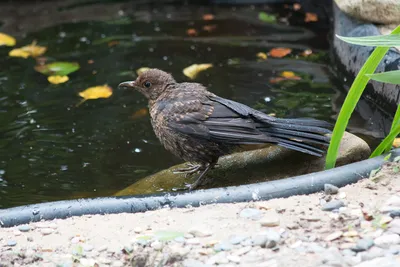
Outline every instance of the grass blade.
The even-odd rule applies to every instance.
[[[394,35],[392,31],[392,34],[388,35],[367,36],[365,37],[345,37],[337,35],[335,36],[337,37],[345,42],[357,45],[370,46],[391,47],[396,46],[400,46],[400,34],[396,33]]]
[[[335,166],[341,140],[346,129],[350,118],[370,78],[364,75],[374,73],[377,67],[382,59],[389,49],[389,47],[377,47],[371,54],[357,75],[346,97],[343,105],[339,113],[332,135],[331,141],[328,150],[326,158],[326,163],[325,168],[327,169],[334,168]],[[400,33],[400,25],[393,30],[392,34],[396,34]]]
[[[374,151],[371,155],[370,158],[378,156],[383,153],[388,146],[392,146],[393,141],[400,132],[400,125],[397,125],[389,134],[380,144]]]
[[[392,123],[390,133],[389,131],[389,135],[396,127],[400,125],[400,105],[398,105],[395,116]],[[386,153],[389,152],[392,147],[392,145],[396,137],[396,135],[387,146],[385,150]],[[373,152],[370,157],[370,158],[374,156],[375,156]]]
[[[396,71],[391,71],[378,73],[370,74],[366,74],[366,76],[373,80],[380,82],[395,84],[400,84],[400,70],[394,70]]]

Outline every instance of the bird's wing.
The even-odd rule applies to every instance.
[[[257,144],[271,142],[272,139],[257,129],[252,119],[245,115],[244,105],[238,103],[237,109],[243,108],[238,111],[211,99],[197,100],[189,100],[183,103],[177,101],[170,106],[168,112],[170,115],[167,123],[168,127],[183,134],[215,142],[219,142],[235,144]]]

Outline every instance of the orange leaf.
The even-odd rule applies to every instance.
[[[318,21],[318,17],[317,14],[313,13],[306,12],[308,13],[305,14],[305,18],[304,21],[307,22],[314,22]]]
[[[275,77],[277,78],[272,78],[268,81],[273,84],[275,83],[278,83],[284,80],[286,80],[282,77]]]
[[[137,110],[132,116],[131,115],[132,119],[136,119],[146,116],[148,114],[148,110],[147,108],[144,108]]]
[[[267,58],[267,54],[263,52],[259,52],[259,54],[258,52],[256,56],[261,59],[266,60]]]
[[[191,28],[187,30],[187,35],[192,36],[197,36],[198,34],[197,30],[193,28]]]
[[[392,146],[396,148],[400,147],[400,138],[395,138],[395,139],[392,145],[394,145]]]
[[[203,25],[203,30],[209,32],[213,32],[217,27],[217,25],[205,25],[204,27]]]
[[[292,52],[292,49],[288,48],[274,48],[270,50],[269,54],[271,57],[280,58],[284,57]]]
[[[293,4],[293,8],[296,12],[297,11],[301,9],[301,5],[297,3]]]
[[[112,47],[117,45],[121,42],[115,40],[114,41],[110,41],[108,44],[108,47]]]
[[[203,20],[209,21],[207,20],[213,20],[215,18],[214,15],[210,14],[204,14],[203,16]]]

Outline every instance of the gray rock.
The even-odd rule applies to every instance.
[[[334,185],[330,184],[324,184],[324,190],[325,194],[329,195],[333,195],[338,193],[339,192],[339,188]]]
[[[247,238],[249,237],[242,235],[232,235],[231,237],[230,235],[229,242],[234,245],[235,245],[239,244]]]
[[[83,250],[88,252],[92,251],[94,247],[92,245],[88,244],[83,244],[82,246]]]
[[[152,248],[156,250],[161,250],[163,246],[162,242],[158,241],[154,241],[151,245]]]
[[[343,201],[339,200],[334,200],[332,201],[331,201],[323,205],[322,208],[323,211],[331,211],[337,209],[341,208],[339,207],[344,207],[345,205]]]
[[[224,241],[219,243],[215,245],[214,246],[214,250],[217,251],[228,251],[233,249],[233,246],[230,242]]]
[[[42,228],[40,232],[44,235],[49,235],[53,233],[55,231],[51,228]]]
[[[7,246],[8,246],[12,247],[17,245],[17,242],[14,240],[8,240],[7,242]]]
[[[268,248],[272,248],[276,246],[280,240],[280,235],[278,232],[271,230],[269,230],[261,233],[253,237],[251,241],[253,246],[260,246],[264,248],[266,247]]]
[[[316,243],[312,242],[313,243],[309,243],[308,242],[306,251],[311,253],[315,253],[316,254],[324,252],[326,249]]]
[[[184,259],[183,266],[186,267],[211,267],[211,265],[205,264],[202,262],[197,260],[191,259],[186,259],[185,261]]]
[[[124,265],[125,264],[121,261],[117,260],[117,261],[112,262],[112,266],[115,267],[123,267]]]
[[[383,248],[388,248],[392,245],[399,244],[400,242],[400,236],[397,234],[383,234],[383,235],[376,238],[375,238],[374,242],[376,246]]]
[[[329,247],[323,254],[322,252],[323,263],[329,266],[345,266],[344,258],[343,257],[340,252],[338,248],[334,247]]]
[[[396,255],[400,253],[400,245],[393,245],[395,246],[391,246],[389,249],[389,252],[394,255]]]
[[[361,257],[364,262],[365,261],[371,260],[376,258],[381,257],[384,255],[385,251],[381,248],[373,246],[367,251],[359,253],[361,254]]]
[[[370,260],[368,260],[354,266],[355,267],[399,267],[400,263],[400,262],[395,259],[392,257],[380,257]]]
[[[262,212],[260,210],[251,208],[246,208],[242,210],[241,209],[240,216],[242,218],[246,218],[254,220],[258,220],[262,218],[263,216]]]
[[[357,241],[356,246],[355,246],[352,248],[351,249],[352,251],[359,252],[365,251],[372,247],[374,245],[374,241],[370,238],[364,238],[366,239],[361,239]]]
[[[28,225],[22,225],[18,227],[18,230],[22,232],[27,232],[31,230],[31,227]]]

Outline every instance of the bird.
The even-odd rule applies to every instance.
[[[198,178],[191,184],[186,185],[190,191],[196,189],[206,181],[205,177],[209,170],[215,167],[220,157],[228,154],[240,146],[247,145],[274,144],[285,148],[320,157],[325,153],[330,141],[331,124],[325,121],[311,118],[279,118],[269,115],[238,102],[218,96],[210,91],[203,84],[192,82],[177,82],[171,74],[155,67],[142,72],[134,81],[126,81],[119,84],[117,88],[126,89],[135,89],[147,98],[152,127],[155,134],[166,150],[188,163],[185,167],[173,170],[174,173],[199,174]]]

